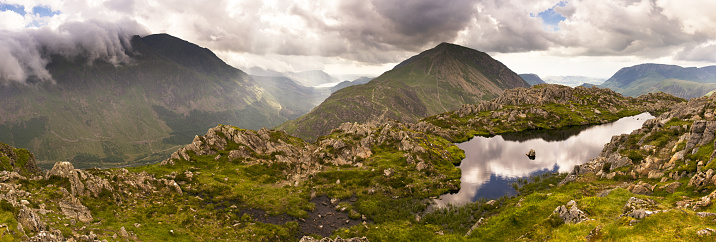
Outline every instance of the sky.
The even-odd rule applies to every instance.
[[[621,68],[643,63],[658,63],[700,67],[716,64],[716,1],[712,0],[374,0],[217,0],[207,1],[149,0],[0,0],[0,78],[22,82],[30,76],[52,81],[51,75],[45,70],[48,60],[45,53],[52,52],[68,56],[79,55],[119,63],[130,61],[124,53],[130,36],[167,33],[210,49],[229,64],[243,70],[255,67],[285,72],[291,71],[322,70],[334,75],[353,74],[376,76],[394,67],[397,63],[443,42],[450,42],[486,52],[518,73],[533,73],[543,76],[575,75],[608,78]]]

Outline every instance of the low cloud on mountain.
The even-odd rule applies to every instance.
[[[130,58],[124,53],[131,48],[129,41],[133,35],[142,34],[147,34],[146,30],[135,22],[131,21],[117,22],[112,23],[96,21],[88,21],[84,22],[67,22],[54,29],[45,26],[40,28],[15,31],[2,30],[0,36],[0,81],[4,82],[11,81],[24,82],[29,79],[44,81],[52,81],[51,75],[45,68],[49,61],[51,55],[59,55],[70,58],[81,57],[90,63],[96,60],[102,60],[117,64],[129,62]]]

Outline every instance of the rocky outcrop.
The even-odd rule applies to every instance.
[[[682,186],[682,183],[677,181],[678,182],[674,182],[664,185],[664,190],[670,193],[674,193],[676,190],[677,189]]]
[[[651,120],[647,120],[641,128],[628,134],[613,137],[610,143],[606,144],[599,156],[582,165],[575,167],[571,174],[578,175],[593,173],[602,178],[611,179],[617,176],[633,179],[651,179],[663,182],[670,180],[678,180],[684,177],[690,177],[689,182],[685,184],[674,182],[661,187],[666,191],[672,193],[681,186],[685,185],[699,191],[706,187],[716,184],[716,176],[714,176],[713,164],[709,165],[716,157],[716,152],[709,152],[705,155],[702,149],[714,149],[710,145],[714,142],[716,131],[716,96],[692,99],[686,102],[674,104],[672,108],[668,111]],[[640,181],[630,185],[628,190],[634,193],[647,195],[652,194],[657,187]],[[669,100],[664,94],[653,94],[639,97],[643,99],[656,100],[663,98]]]
[[[642,219],[649,216],[664,211],[658,209],[657,203],[653,200],[649,199],[642,199],[634,197],[631,197],[624,206],[622,216],[627,216],[636,219]]]
[[[557,215],[561,218],[564,223],[570,223],[575,224],[580,223],[587,220],[587,216],[583,211],[578,208],[576,203],[574,200],[570,200],[566,205],[562,205],[558,207],[554,210],[553,214]]]
[[[594,87],[588,88],[580,86],[573,88],[565,86],[549,84],[542,84],[529,88],[517,88],[506,90],[501,96],[494,100],[494,102],[503,105],[541,105],[549,103],[564,104],[575,103],[573,104],[585,105],[594,102],[606,104],[611,104],[611,106],[626,106],[628,101],[621,95],[609,89],[602,89]]]
[[[344,123],[332,131],[331,135],[322,137],[316,143],[310,144],[299,139],[289,136],[283,131],[278,131],[263,129],[257,131],[245,130],[223,125],[212,128],[203,136],[196,136],[193,142],[172,154],[170,158],[160,164],[165,165],[172,165],[181,160],[192,162],[190,153],[198,155],[215,155],[220,151],[229,151],[226,160],[234,162],[238,161],[248,164],[270,164],[275,162],[288,164],[293,167],[299,167],[289,174],[288,184],[294,184],[303,180],[310,175],[322,170],[325,164],[340,165],[362,166],[361,161],[370,158],[373,154],[372,148],[382,145],[392,146],[400,151],[404,151],[406,159],[409,164],[416,165],[419,171],[433,168],[420,157],[427,152],[424,134],[420,130],[432,130],[438,132],[439,128],[424,122],[416,124],[405,124],[393,121],[376,124]],[[446,159],[450,158],[448,150],[442,150],[442,156]],[[223,160],[218,155],[216,160]],[[229,146],[234,148],[227,150]]]
[[[35,242],[56,242],[65,241],[65,239],[60,230],[54,229],[49,230],[51,231],[41,231],[39,232],[34,236],[28,239],[28,241]]]
[[[715,233],[716,233],[716,230],[710,228],[707,228],[697,231],[697,235],[702,236],[709,236]]]
[[[69,179],[71,187],[71,196],[94,196],[96,197],[105,189],[111,192],[113,189],[112,185],[105,179],[96,176],[79,169],[75,169],[70,162],[57,162],[50,171],[49,170],[44,178],[48,179],[53,176],[56,176]]]
[[[46,225],[34,211],[24,205],[20,205],[18,214],[17,219],[18,223],[22,224],[22,228],[30,231],[37,232],[42,231],[47,229]]]
[[[0,142],[0,157],[7,157],[9,161],[9,166],[12,167],[12,170],[8,170],[9,172],[13,171],[25,176],[33,175],[37,175],[40,173],[40,169],[37,167],[34,155],[30,153],[23,149],[17,149],[10,146],[6,144]],[[21,158],[16,151],[23,151],[28,153],[27,160],[21,159]],[[4,168],[0,168],[1,171]]]
[[[630,185],[627,189],[628,190],[633,193],[636,194],[651,195],[654,189],[654,186],[650,184],[640,181],[639,183]]]
[[[57,203],[60,208],[62,213],[69,218],[73,218],[85,223],[89,222],[93,220],[91,213],[87,207],[83,205],[79,199],[71,195],[65,190],[61,189],[61,191],[64,190],[65,197]]]

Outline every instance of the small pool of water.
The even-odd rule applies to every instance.
[[[455,144],[465,151],[466,157],[459,166],[462,170],[461,187],[458,193],[444,195],[435,201],[438,208],[447,204],[458,205],[473,202],[480,198],[491,199],[497,198],[507,195],[515,195],[516,193],[511,184],[519,179],[550,172],[570,172],[574,166],[585,163],[599,154],[606,143],[610,141],[612,136],[628,133],[641,127],[645,121],[654,117],[648,113],[623,118],[611,123],[591,126],[583,126],[560,130],[540,131],[533,131],[490,137],[476,137],[466,142]],[[530,149],[535,149],[535,159],[531,160],[527,155]]]

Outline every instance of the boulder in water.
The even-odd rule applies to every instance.
[[[529,159],[534,160],[535,158],[535,151],[534,149],[530,149],[530,151],[525,155],[528,156]]]

